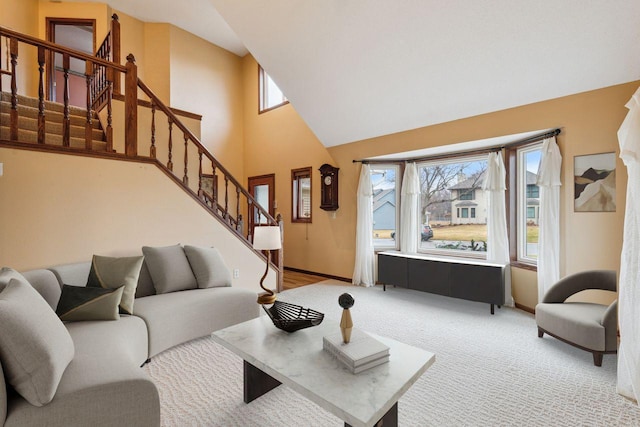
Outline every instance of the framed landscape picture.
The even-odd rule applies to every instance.
[[[616,195],[615,172],[616,157],[614,152],[610,153],[606,153],[578,156],[574,156],[574,212],[616,212]]]

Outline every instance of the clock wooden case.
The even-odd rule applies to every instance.
[[[339,168],[324,163],[319,169],[321,176],[321,201],[320,208],[327,211],[334,211],[339,208],[338,201],[338,176]]]

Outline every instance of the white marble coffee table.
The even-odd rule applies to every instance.
[[[346,426],[361,427],[375,426],[382,420],[385,426],[397,426],[397,401],[411,386],[435,361],[435,354],[385,337],[373,335],[390,347],[390,362],[353,375],[335,359],[322,349],[322,336],[339,331],[339,323],[326,318],[321,325],[289,333],[277,329],[267,316],[255,319],[217,331],[211,335],[214,340],[244,359],[244,401],[248,403],[281,384],[287,385],[305,397],[344,420]]]

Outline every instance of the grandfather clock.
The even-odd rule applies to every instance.
[[[321,201],[320,208],[327,211],[334,211],[338,209],[338,174],[339,168],[324,163],[319,169],[321,176]]]

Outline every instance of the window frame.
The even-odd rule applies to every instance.
[[[264,84],[268,80],[273,81],[266,71],[258,64],[258,75],[259,79],[258,86],[258,115],[276,109],[285,105],[289,104],[289,101],[279,87],[278,88],[282,94],[283,101],[277,104],[267,107],[265,103],[268,98],[268,84]]]
[[[522,166],[521,157],[528,152],[536,151],[542,149],[543,139],[535,142],[511,146],[506,148],[507,172],[507,217],[508,221],[509,249],[511,266],[533,271],[537,271],[537,259],[521,255],[526,244],[526,226],[522,227],[523,216],[526,225],[527,217],[527,205],[526,201],[528,194],[526,183],[526,166]],[[524,203],[520,202],[522,197],[524,198]]]
[[[392,239],[394,244],[384,245],[376,245],[375,238],[373,238],[374,242],[374,252],[379,252],[389,250],[399,250],[400,246],[399,231],[400,233],[400,201],[401,183],[404,171],[404,165],[393,163],[386,163],[376,164],[371,166],[372,174],[375,169],[395,169],[395,232],[395,237]],[[373,237],[375,230],[373,227],[375,225],[372,220],[372,228],[371,232]],[[372,190],[373,188],[373,182],[372,184]]]
[[[291,197],[291,204],[292,208],[291,215],[291,223],[312,223],[312,212],[313,208],[312,197],[313,190],[312,181],[312,168],[310,165],[309,167],[294,169],[291,170],[291,186],[292,190]],[[300,179],[306,179],[309,178],[309,217],[301,217],[300,214],[304,206],[301,202],[300,191],[302,187],[300,184]]]

